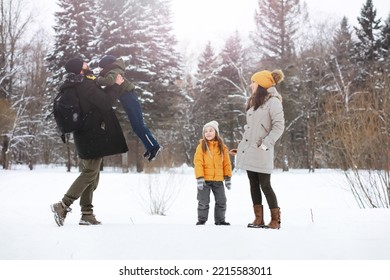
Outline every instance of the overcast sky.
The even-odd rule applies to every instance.
[[[254,13],[258,6],[258,0],[192,0],[173,0],[173,6],[174,18],[176,23],[174,27],[179,40],[183,43],[194,44],[194,38],[204,38],[204,40],[219,41],[223,41],[237,29],[242,35],[254,29]],[[344,16],[348,17],[350,25],[357,25],[356,18],[360,15],[361,9],[366,0],[328,0],[324,1],[316,0],[306,0],[310,17],[312,20],[327,19],[338,21]],[[386,18],[390,11],[390,0],[373,0],[373,3],[379,17]],[[202,11],[206,5],[208,8]]]
[[[172,0],[173,22],[173,26],[177,37],[184,48],[197,48],[204,45],[208,40],[216,44],[220,44],[237,29],[242,34],[246,34],[254,28],[254,14],[258,1],[256,0]],[[361,9],[366,0],[328,0],[324,1],[316,0],[306,0],[311,19],[332,19],[338,22],[344,15],[348,17],[349,21],[352,26],[357,24],[356,18],[360,15]],[[54,11],[57,9],[55,0],[23,0],[31,3],[30,6],[37,18],[37,23],[42,24],[53,32],[50,26],[54,23],[53,16]],[[390,0],[373,0],[374,6],[377,10],[378,16],[385,19],[390,13]]]

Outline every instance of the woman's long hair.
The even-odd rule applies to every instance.
[[[267,90],[264,88],[260,86],[258,86],[256,91],[252,94],[248,101],[246,105],[246,111],[247,111],[252,107],[254,107],[254,111],[255,110],[264,104],[267,96],[269,94]]]

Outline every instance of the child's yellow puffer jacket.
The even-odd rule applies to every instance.
[[[202,139],[197,147],[194,158],[195,174],[195,178],[204,177],[205,181],[224,181],[224,177],[232,177],[232,171],[230,159],[228,152],[228,149],[224,144],[223,149],[223,155],[220,154],[218,145],[218,141],[206,141],[210,151],[203,152],[202,147]]]

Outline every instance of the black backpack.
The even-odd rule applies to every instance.
[[[81,129],[83,125],[85,119],[80,107],[79,100],[77,92],[76,87],[68,87],[60,90],[54,100],[53,107],[53,112],[56,123],[58,128],[62,134],[61,137],[62,140],[65,144],[65,134],[69,133],[74,132]]]

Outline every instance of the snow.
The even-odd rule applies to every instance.
[[[13,269],[20,263],[7,261],[25,260],[58,261],[77,260],[81,261],[122,260],[154,264],[153,260],[163,263],[175,261],[193,264],[213,261],[227,264],[247,262],[251,264],[254,260],[273,261],[285,260],[304,261],[312,260],[323,261],[374,261],[376,274],[389,265],[390,253],[390,209],[359,209],[342,173],[336,170],[317,170],[314,174],[305,170],[275,171],[271,178],[281,208],[282,226],[281,230],[251,229],[245,226],[254,219],[248,181],[245,172],[236,172],[232,178],[232,189],[226,192],[228,200],[226,218],[232,225],[228,227],[213,225],[213,195],[211,200],[209,220],[205,226],[195,226],[197,219],[196,183],[192,168],[185,167],[154,174],[121,173],[116,170],[105,170],[101,173],[99,186],[94,195],[95,216],[104,224],[100,226],[78,226],[80,208],[77,200],[61,228],[55,224],[49,205],[59,201],[78,174],[77,169],[67,174],[64,167],[40,167],[32,171],[22,168],[0,171],[0,257],[0,271]],[[167,208],[165,216],[150,214],[150,192],[155,202],[164,201],[161,205]],[[265,210],[265,220],[269,222],[269,213]],[[37,268],[45,266],[39,262]]]

